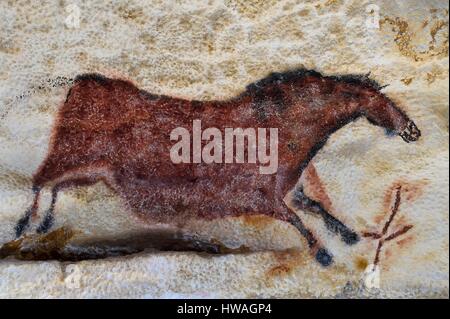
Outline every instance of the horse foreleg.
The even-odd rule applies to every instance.
[[[279,219],[287,222],[294,226],[306,240],[309,248],[313,254],[317,262],[318,262],[323,266],[329,266],[333,262],[333,258],[326,248],[324,248],[317,238],[314,235],[303,223],[300,217],[291,210],[283,203],[282,206],[279,210],[281,213]]]
[[[304,176],[309,183],[314,186],[317,197],[321,197],[322,203],[311,199],[304,193],[303,187],[297,188],[294,193],[293,203],[297,208],[319,215],[324,221],[327,228],[335,233],[339,233],[344,242],[350,245],[357,243],[359,240],[359,236],[339,220],[331,214],[323,207],[322,202],[328,207],[331,207],[331,202],[329,198],[326,194],[325,188],[322,184],[313,164],[310,163],[307,168]]]

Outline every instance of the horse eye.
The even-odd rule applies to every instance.
[[[342,92],[342,95],[346,98],[350,98],[354,96],[354,94],[349,92]]]

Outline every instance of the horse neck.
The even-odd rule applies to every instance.
[[[334,121],[330,121],[330,123],[328,129],[328,134],[331,134],[360,117],[361,115],[360,111],[355,107],[351,107],[346,105],[347,106],[339,107],[337,112],[334,110],[335,117],[334,115]]]
[[[324,146],[331,135],[346,125],[359,117],[359,112],[338,112],[337,116],[332,121],[328,121],[324,118],[317,118],[314,126],[306,131],[302,130],[293,134],[297,135],[296,138],[301,143],[303,150],[303,154],[300,158],[298,165],[299,172],[303,171],[311,160]]]
[[[360,112],[356,108],[344,107],[339,107],[341,108],[327,109],[326,111],[319,113],[317,117],[309,120],[311,123],[305,123],[309,130],[307,131],[300,130],[298,138],[303,140],[306,139],[308,146],[315,148],[320,148],[332,134],[343,127],[361,116]],[[291,120],[287,118],[286,120]]]

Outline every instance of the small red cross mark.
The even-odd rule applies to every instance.
[[[388,234],[388,231],[392,223],[398,212],[400,206],[401,200],[401,186],[398,186],[396,193],[395,202],[390,215],[388,219],[384,225],[381,232],[364,232],[361,236],[368,238],[378,239],[378,244],[373,264],[375,269],[378,264],[380,260],[380,256],[383,245],[387,242],[393,240],[409,231],[414,225],[407,225],[402,227],[398,230]]]

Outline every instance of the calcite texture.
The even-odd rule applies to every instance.
[[[344,297],[395,298],[449,298],[449,240],[448,45],[448,3],[444,1],[361,1],[352,0],[276,1],[242,0],[117,2],[61,0],[36,4],[30,1],[0,1],[0,246],[0,298],[92,298],[113,297],[136,298],[250,298],[264,297],[291,298]],[[96,73],[131,81],[138,87],[151,93],[198,101],[227,100],[242,93],[247,85],[265,77],[272,72],[282,72],[301,68],[315,70],[326,75],[365,74],[385,87],[381,91],[410,116],[421,130],[421,137],[416,143],[405,143],[400,137],[386,136],[381,128],[372,125],[363,117],[334,133],[313,160],[315,171],[308,171],[298,182],[311,197],[321,200],[326,209],[360,235],[360,241],[350,247],[324,226],[320,218],[301,210],[295,211],[333,255],[334,263],[326,268],[315,261],[305,240],[291,224],[263,216],[233,216],[212,220],[201,219],[162,223],[142,220],[131,214],[123,199],[101,182],[85,187],[71,187],[61,191],[55,204],[55,222],[49,235],[35,235],[36,229],[51,204],[51,189],[42,189],[38,214],[22,238],[15,242],[15,225],[33,202],[32,179],[49,151],[52,128],[74,78],[79,74]]]

